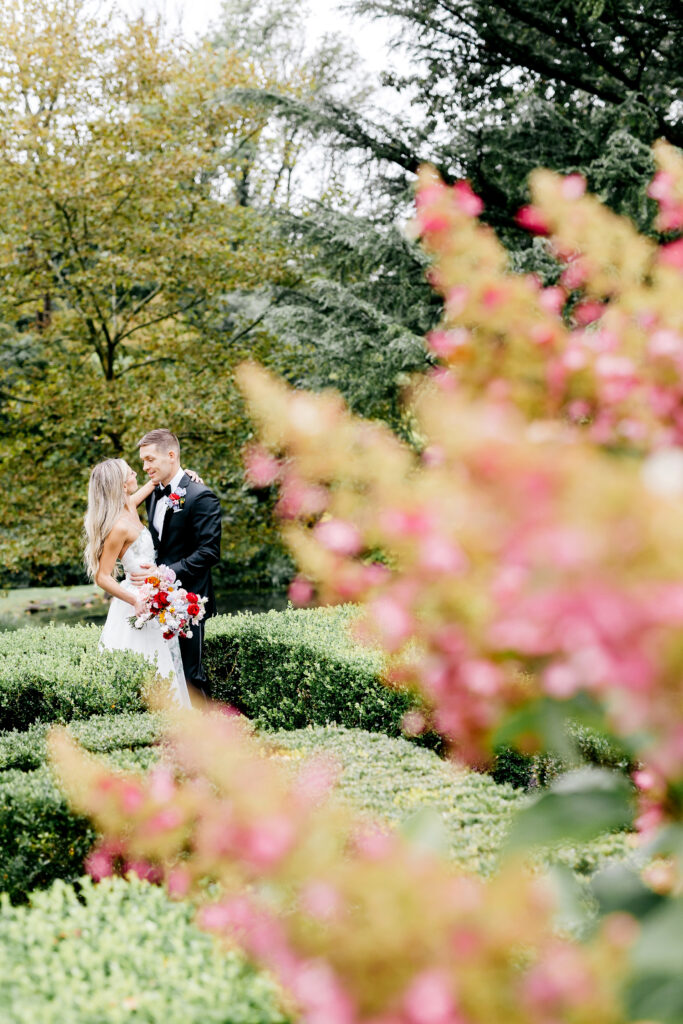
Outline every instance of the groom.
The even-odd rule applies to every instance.
[[[149,527],[157,553],[157,563],[166,565],[176,573],[185,589],[209,598],[206,607],[207,618],[216,613],[216,607],[211,578],[211,567],[220,560],[221,512],[218,497],[205,485],[192,481],[180,466],[180,446],[177,436],[167,429],[156,429],[145,434],[138,443],[144,471],[157,486],[146,501]],[[192,637],[179,640],[186,681],[208,698],[208,681],[202,662],[204,624],[204,620],[192,627]],[[132,575],[133,582],[143,583],[148,571]]]

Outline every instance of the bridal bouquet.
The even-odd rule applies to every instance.
[[[192,636],[191,625],[199,623],[205,614],[204,606],[208,599],[186,590],[182,586],[174,571],[163,564],[155,569],[154,574],[147,577],[140,590],[140,596],[144,602],[145,610],[141,615],[130,616],[129,621],[133,627],[140,629],[149,621],[155,619],[164,627],[163,637],[167,640],[177,637],[188,638]]]

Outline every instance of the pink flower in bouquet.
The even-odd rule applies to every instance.
[[[163,565],[156,568],[140,589],[139,596],[144,608],[142,614],[130,617],[129,622],[134,627],[140,629],[151,620],[156,620],[163,628],[163,638],[169,640],[177,636],[188,638],[192,635],[190,626],[199,622],[204,617],[207,598],[185,590],[173,570]]]

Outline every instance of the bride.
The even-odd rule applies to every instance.
[[[130,574],[154,566],[156,555],[151,534],[140,520],[137,509],[154,488],[152,480],[138,488],[136,472],[122,459],[107,459],[93,467],[90,475],[87,510],[84,521],[85,543],[84,560],[89,577],[101,588],[113,596],[100,640],[101,646],[110,649],[127,649],[140,653],[156,665],[159,675],[168,679],[172,696],[183,708],[191,706],[183,669],[178,638],[163,640],[161,624],[151,619],[140,629],[133,627],[127,620],[143,610],[136,585],[130,579]],[[117,582],[113,575],[117,560],[121,562],[126,575],[122,582]]]

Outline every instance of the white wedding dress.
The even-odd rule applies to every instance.
[[[133,614],[133,606],[113,596],[101,635],[100,646],[114,650],[131,650],[144,655],[148,660],[156,665],[159,675],[168,679],[171,696],[182,708],[191,706],[183,668],[178,638],[167,640],[163,638],[161,625],[155,620],[150,620],[140,629],[133,627],[128,620]],[[141,564],[154,565],[156,558],[152,536],[147,528],[143,527],[137,538],[126,550],[121,560],[126,576],[120,585],[132,593],[137,589],[130,579],[130,573],[141,571]]]

